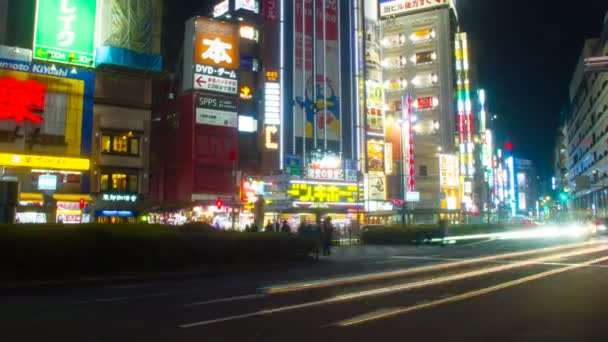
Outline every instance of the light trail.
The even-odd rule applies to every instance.
[[[359,318],[355,318],[339,322],[334,325],[345,327],[357,325],[377,320],[391,317],[411,312],[468,299],[480,296],[540,279],[557,274],[566,272],[585,267],[591,266],[596,263],[602,262],[608,260],[608,256],[577,264],[573,264],[569,266],[553,270],[548,271],[503,283],[493,286],[434,301],[430,302],[402,308],[385,310],[379,313],[369,314]]]
[[[585,242],[581,243],[571,244],[553,247],[548,247],[525,251],[508,253],[454,262],[435,265],[384,272],[361,275],[357,276],[336,278],[325,280],[268,287],[262,289],[262,291],[268,294],[274,294],[306,290],[311,289],[328,287],[353,283],[368,281],[380,280],[421,273],[471,265],[479,263],[484,263],[502,259],[519,257],[570,249],[598,244],[602,244],[602,242]]]
[[[448,236],[445,238],[434,238],[430,240],[433,243],[468,240],[488,239],[495,240],[538,239],[558,238],[569,237],[582,237],[590,232],[589,228],[582,226],[575,226],[560,228],[553,226],[547,226],[549,227],[536,228],[532,228],[525,230],[519,230],[504,232],[480,234],[476,234],[456,236]]]
[[[602,252],[608,250],[607,245],[602,247],[588,248],[571,252],[555,254],[524,261],[514,262],[511,264],[492,267],[436,278],[397,285],[332,297],[326,299],[287,306],[263,310],[242,314],[203,321],[188,323],[179,325],[180,328],[190,328],[208,325],[240,319],[261,316],[313,307],[344,302],[374,296],[383,295],[426,287],[489,274],[532,265],[545,262],[556,259],[560,259],[587,254]]]

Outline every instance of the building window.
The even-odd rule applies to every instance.
[[[132,132],[121,134],[102,134],[101,139],[101,152],[107,154],[114,154],[135,156],[139,156],[139,137],[134,136]]]
[[[420,165],[419,170],[419,175],[424,177],[428,176],[428,170],[426,165]]]
[[[100,191],[105,192],[127,192],[138,193],[138,176],[134,174],[118,173],[102,173],[100,177]]]

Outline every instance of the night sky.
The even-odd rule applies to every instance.
[[[503,138],[512,141],[515,155],[531,159],[535,164],[541,176],[551,176],[553,160],[552,154],[560,110],[568,103],[568,89],[570,80],[585,39],[599,36],[608,6],[608,0],[586,0],[524,1],[502,0],[458,0],[458,6],[461,29],[469,33],[469,41],[472,46],[471,61],[477,65],[477,82],[489,91],[489,111],[499,113],[497,127]]]

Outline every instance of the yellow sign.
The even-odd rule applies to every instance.
[[[252,91],[250,87],[246,85],[242,85],[240,88],[240,98],[248,100],[252,98]]]
[[[266,80],[269,81],[277,81],[279,76],[278,71],[267,71],[266,74]]]
[[[305,202],[320,202],[343,203],[357,203],[358,189],[358,185],[328,185],[306,184],[292,184],[290,189],[287,193],[298,201]]]
[[[273,125],[274,126],[266,126],[265,129],[265,147],[270,150],[277,150],[278,148],[278,127]]]
[[[89,159],[83,158],[61,157],[30,155],[24,155],[5,153],[0,153],[0,165],[5,166],[52,169],[63,170],[68,170],[87,171],[90,167],[90,163]]]

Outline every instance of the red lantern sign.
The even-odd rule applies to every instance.
[[[32,80],[26,81],[20,81],[13,78],[0,79],[0,119],[12,119],[18,123],[22,123],[27,120],[39,124],[43,122],[43,118],[35,113],[40,113],[44,110],[46,87],[44,84]]]

